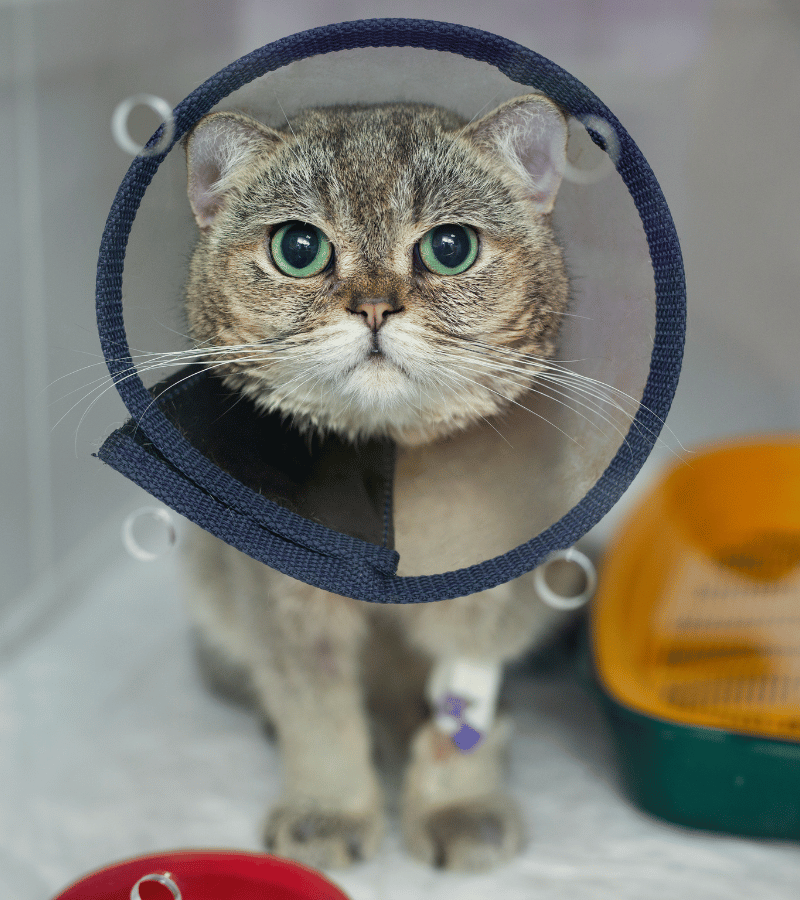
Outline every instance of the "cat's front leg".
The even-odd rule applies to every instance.
[[[434,867],[467,871],[477,871],[489,869],[515,856],[525,844],[525,827],[518,805],[504,790],[505,770],[511,727],[510,719],[503,716],[496,720],[477,746],[466,752],[458,748],[451,735],[444,732],[432,721],[420,730],[413,741],[411,759],[406,772],[402,800],[402,826],[406,846],[412,855]]]
[[[294,582],[283,586],[279,596],[271,597],[262,627],[268,631],[263,652],[253,666],[253,682],[277,731],[283,766],[283,783],[280,801],[269,817],[265,829],[265,843],[271,851],[318,868],[341,867],[375,855],[384,830],[383,801],[373,763],[361,681],[360,660],[365,624],[358,603]]]
[[[476,871],[490,868],[516,855],[525,843],[524,821],[518,806],[505,787],[505,772],[512,727],[508,716],[495,716],[494,703],[502,663],[514,659],[527,647],[545,639],[554,627],[552,612],[512,583],[483,593],[403,610],[402,622],[408,641],[434,661],[429,693],[434,716],[415,736],[403,788],[402,819],[405,842],[413,855],[437,867]]]

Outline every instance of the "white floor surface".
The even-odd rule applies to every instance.
[[[149,565],[126,558],[95,577],[93,584],[17,648],[0,673],[0,900],[47,900],[79,875],[115,860],[149,852],[185,847],[259,849],[258,832],[265,810],[278,794],[279,757],[253,717],[208,695],[198,680],[181,606],[177,557],[171,556]],[[800,848],[792,844],[755,841],[688,831],[655,820],[633,809],[619,792],[612,753],[601,717],[588,691],[562,667],[547,674],[516,673],[508,686],[517,726],[513,744],[511,786],[523,804],[532,837],[522,856],[492,873],[472,877],[433,871],[406,856],[394,821],[377,859],[344,872],[328,873],[354,900],[398,900],[501,897],[505,900],[722,900],[795,900],[800,894]]]

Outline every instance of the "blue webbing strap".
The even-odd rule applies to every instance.
[[[685,333],[685,283],[679,244],[666,201],[644,157],[612,113],[584,85],[548,59],[505,38],[460,25],[411,19],[374,19],[330,25],[293,35],[251,52],[220,71],[189,95],[174,111],[175,134],[172,146],[158,156],[137,156],[123,180],[109,214],[99,253],[96,294],[98,330],[109,371],[129,412],[151,445],[150,450],[118,432],[108,439],[98,455],[174,509],[251,556],[302,581],[354,598],[382,602],[421,602],[466,595],[506,582],[536,567],[551,551],[571,546],[603,517],[628,487],[655,443],[677,387]],[[544,92],[575,117],[598,116],[613,128],[619,141],[618,170],[633,198],[648,240],[656,287],[656,328],[650,370],[642,401],[626,439],[601,477],[580,502],[550,528],[510,552],[473,566],[433,576],[396,577],[396,554],[303,519],[241,484],[197,451],[165,417],[135,371],[128,346],[122,314],[122,276],[127,239],[144,192],[169,149],[205,114],[232,92],[256,78],[298,60],[336,50],[393,46],[446,51],[493,65],[513,81]],[[603,136],[589,129],[592,139],[604,148]],[[153,147],[162,134],[160,129],[148,144]]]

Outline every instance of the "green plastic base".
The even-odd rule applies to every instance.
[[[764,739],[707,728],[691,727],[650,718],[618,704],[600,689],[600,693],[616,742],[624,782],[631,799],[644,810],[675,823],[696,828],[757,837],[800,840],[800,743]]]

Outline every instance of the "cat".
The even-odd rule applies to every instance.
[[[567,120],[558,105],[540,93],[512,99],[474,122],[437,107],[407,103],[308,109],[275,129],[239,112],[217,112],[203,118],[185,139],[189,200],[200,232],[187,280],[186,308],[192,339],[222,371],[226,385],[249,398],[264,412],[279,412],[307,433],[334,433],[349,441],[386,437],[398,445],[397,489],[413,496],[405,463],[422,447],[458,453],[477,422],[503,423],[503,413],[529,393],[536,373],[554,353],[570,290],[563,256],[551,225],[551,214],[566,162]],[[503,665],[550,636],[562,616],[535,600],[523,579],[463,598],[398,607],[339,597],[282,575],[199,531],[189,546],[189,610],[196,626],[206,671],[221,686],[241,689],[273,724],[282,753],[282,796],[266,822],[265,843],[271,851],[319,868],[344,866],[376,855],[385,827],[385,801],[376,770],[368,710],[390,721],[408,740],[408,760],[400,795],[402,832],[410,854],[436,867],[466,870],[487,869],[518,854],[526,840],[522,814],[503,784],[511,725],[507,714],[497,715],[476,747],[466,752],[437,723],[424,697],[431,673],[456,658]],[[416,536],[435,572],[436,544],[420,516]]]

